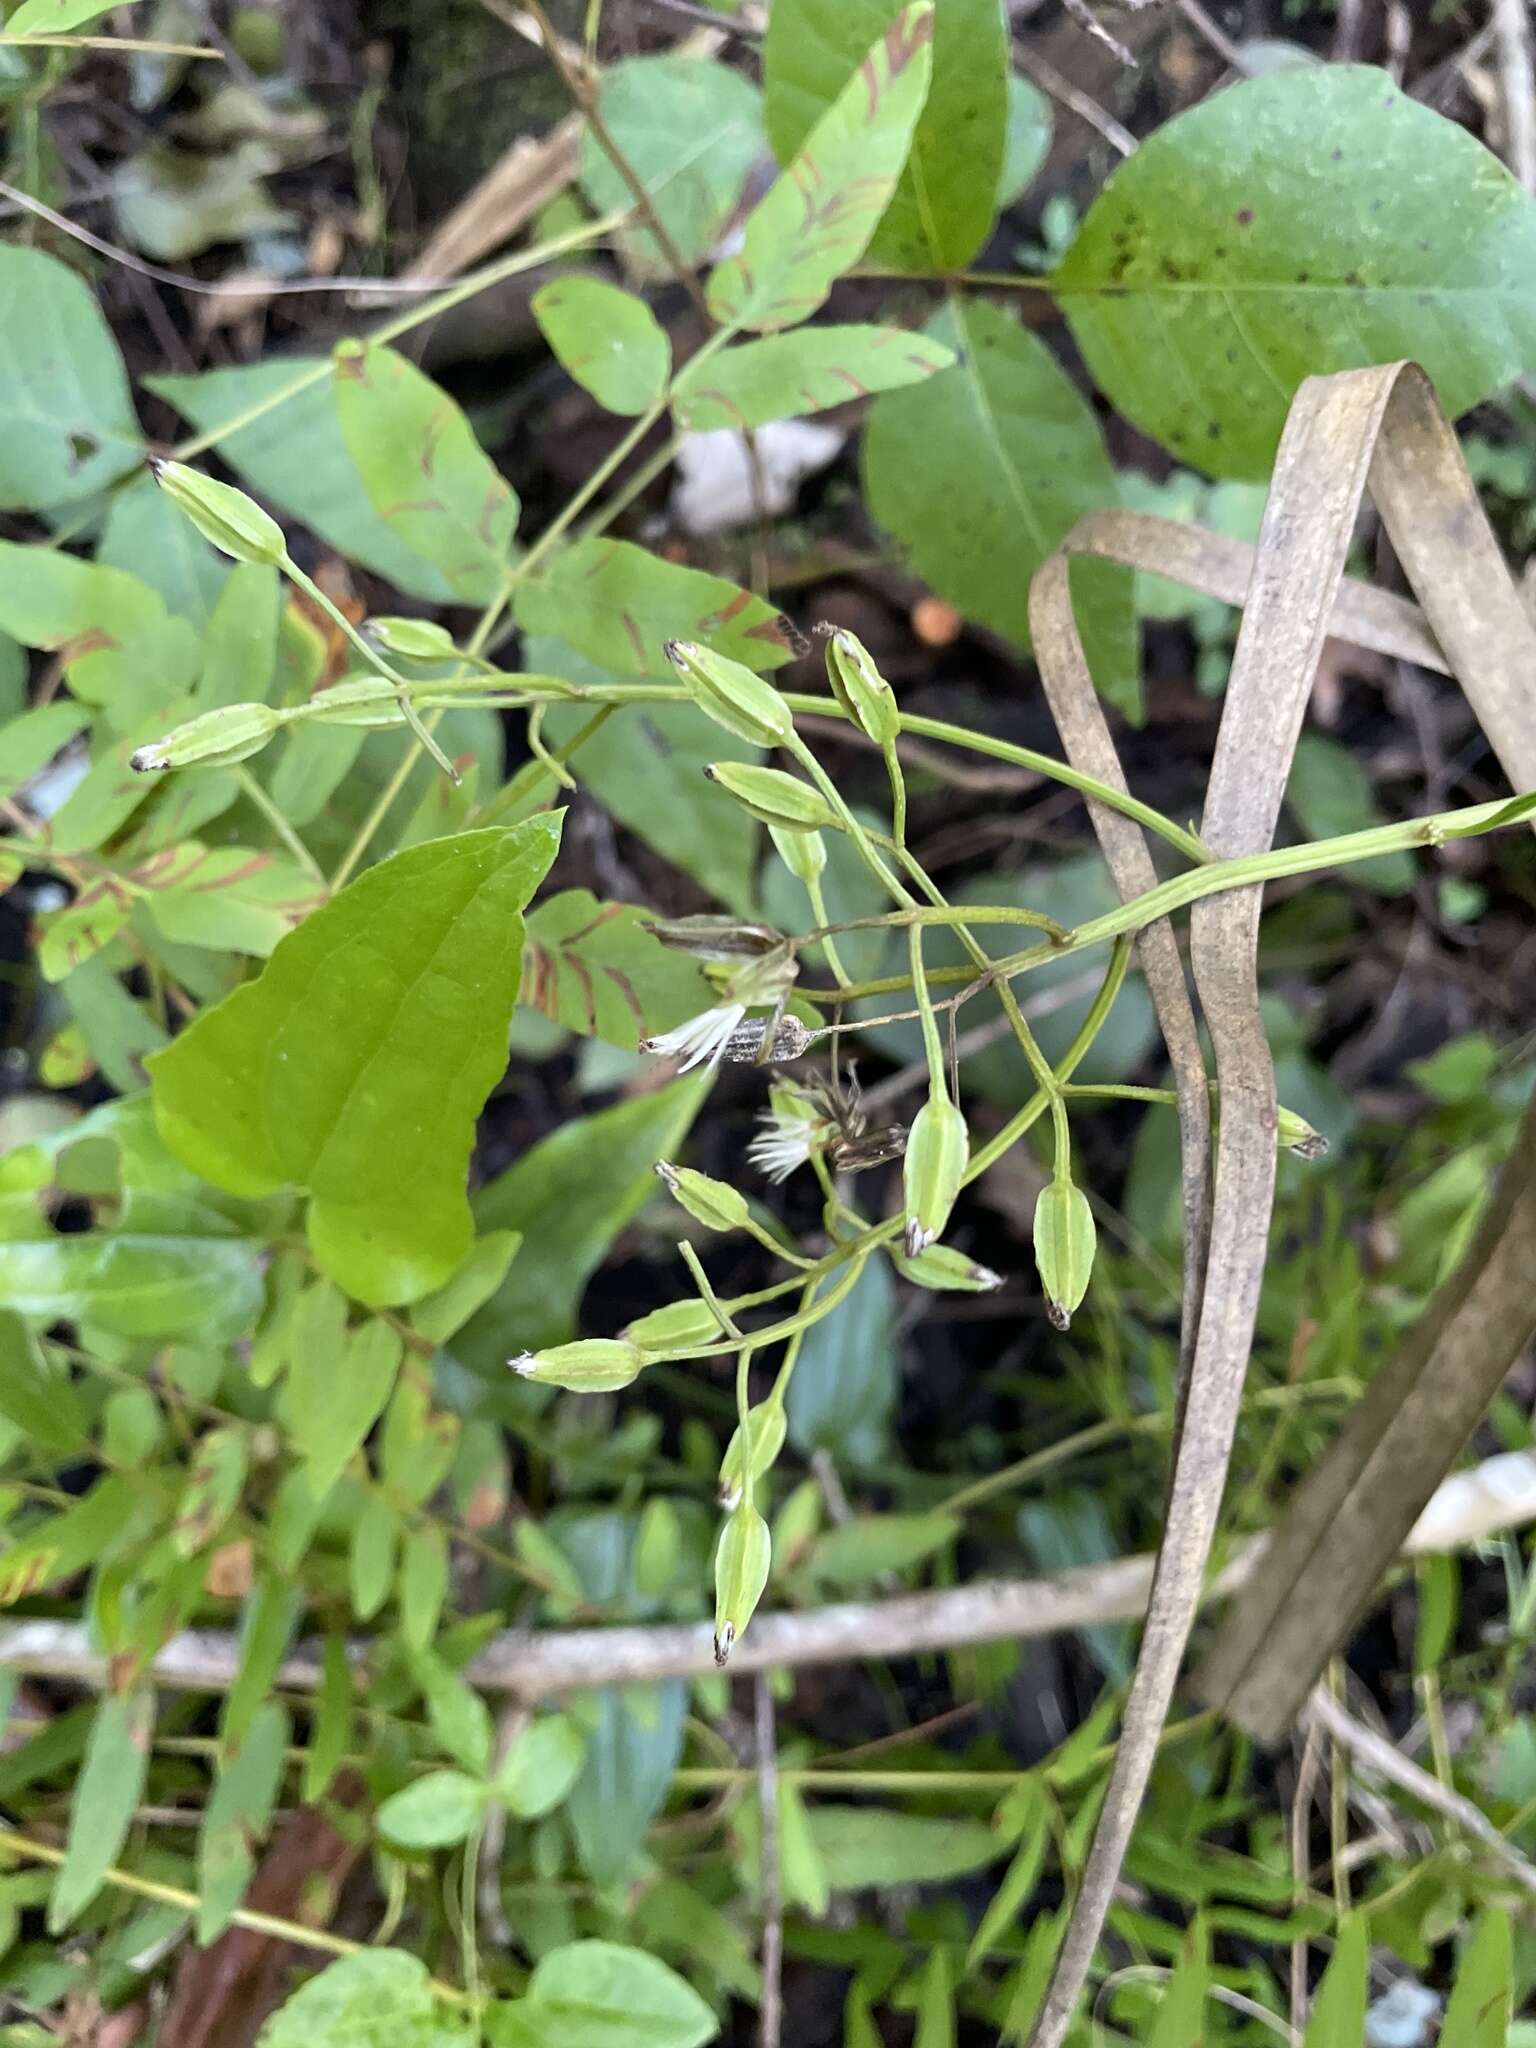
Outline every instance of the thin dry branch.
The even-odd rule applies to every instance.
[[[843,1603],[801,1612],[761,1612],[732,1652],[732,1675],[771,1669],[915,1655],[926,1651],[1068,1632],[1108,1622],[1134,1620],[1144,1614],[1154,1566],[1151,1557],[1136,1556],[1033,1580],[997,1581],[876,1601]],[[465,1677],[481,1691],[533,1704],[580,1688],[704,1675],[715,1670],[712,1623],[504,1631],[465,1667]],[[1499,1530],[1536,1522],[1536,1452],[1505,1453],[1445,1481],[1408,1537],[1404,1555],[1455,1549]],[[109,1662],[83,1624],[37,1617],[0,1623],[0,1667],[99,1687],[109,1680]],[[182,1631],[165,1642],[146,1667],[145,1677],[174,1690],[227,1691],[240,1671],[239,1638],[223,1630]],[[318,1689],[322,1673],[321,1646],[304,1644],[284,1661],[274,1683],[299,1694]],[[1262,1554],[1262,1540],[1242,1549],[1205,1591],[1209,1600],[1230,1598],[1248,1582]],[[365,1664],[371,1646],[359,1642],[353,1660]]]

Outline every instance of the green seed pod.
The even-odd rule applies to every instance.
[[[905,1247],[908,1257],[915,1258],[935,1242],[945,1226],[959,1190],[968,1157],[968,1132],[962,1112],[943,1093],[933,1092],[919,1111],[908,1136],[904,1162],[904,1186],[907,1217]]]
[[[339,726],[373,728],[399,724],[403,717],[400,692],[389,680],[379,675],[351,676],[320,691],[290,715],[300,720]]]
[[[724,1666],[734,1645],[746,1628],[766,1586],[771,1559],[771,1539],[768,1525],[745,1496],[727,1519],[721,1532],[715,1559],[716,1602],[714,1644],[716,1663]]]
[[[134,771],[147,773],[189,766],[220,767],[240,762],[263,749],[285,722],[281,713],[266,704],[242,702],[208,711],[176,727],[163,738],[137,748],[129,760]]]
[[[690,1216],[710,1230],[725,1232],[743,1228],[748,1221],[749,1211],[745,1196],[733,1187],[691,1169],[675,1167],[664,1160],[656,1163],[655,1171],[669,1191]]]
[[[664,1305],[628,1325],[622,1333],[624,1340],[649,1352],[664,1353],[717,1343],[722,1335],[719,1323],[706,1301],[686,1299]]]
[[[827,857],[825,844],[819,831],[800,829],[786,829],[770,823],[770,837],[777,853],[790,873],[805,886],[810,887],[818,883],[826,867]]]
[[[155,460],[151,465],[155,478],[170,499],[208,541],[238,562],[280,566],[287,561],[287,547],[281,527],[245,493],[178,462]]]
[[[621,1340],[593,1339],[579,1340],[535,1353],[525,1352],[508,1360],[509,1367],[522,1378],[576,1392],[611,1392],[630,1385],[638,1375],[646,1361],[638,1346]]]
[[[670,920],[652,919],[645,922],[645,929],[666,946],[709,962],[730,963],[781,952],[786,943],[783,935],[767,925],[705,913]]]
[[[416,660],[450,660],[458,657],[458,649],[446,628],[432,621],[400,616],[377,616],[368,619],[362,629],[365,637],[385,653]]]
[[[754,1484],[771,1470],[781,1451],[786,1437],[787,1419],[782,1401],[771,1396],[750,1412],[751,1434],[750,1480]],[[721,1506],[730,1512],[737,1507],[746,1489],[743,1466],[741,1432],[739,1424],[730,1441],[719,1470],[718,1495]]]
[[[1329,1151],[1329,1141],[1297,1113],[1279,1105],[1277,1113],[1277,1144],[1309,1162],[1324,1157]]]
[[[777,745],[790,736],[793,722],[787,704],[774,686],[745,666],[691,642],[673,640],[666,643],[664,651],[699,707],[731,734],[756,745]]]
[[[747,763],[723,762],[708,765],[704,772],[708,778],[724,789],[754,816],[779,832],[800,833],[842,829],[836,813],[810,785],[783,771]]]
[[[842,628],[829,629],[826,656],[828,679],[834,695],[860,729],[883,748],[895,741],[900,729],[899,711],[889,683],[880,674],[871,656],[855,635]]]
[[[909,1257],[898,1243],[887,1246],[894,1264],[903,1277],[915,1284],[933,1291],[992,1292],[1003,1285],[1002,1276],[951,1247],[937,1243],[929,1245],[914,1257]]]
[[[1046,1297],[1048,1317],[1055,1328],[1066,1331],[1072,1314],[1084,1298],[1091,1274],[1096,1246],[1096,1230],[1088,1198],[1069,1177],[1055,1177],[1037,1199],[1033,1228],[1036,1259]]]

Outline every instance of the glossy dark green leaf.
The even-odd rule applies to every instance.
[[[454,595],[463,602],[485,603],[503,587],[514,548],[519,506],[515,493],[481,448],[460,408],[408,359],[381,345],[343,342],[336,351],[336,405],[344,441],[374,510],[408,548],[440,569]]]
[[[426,1965],[415,1956],[398,1949],[374,1948],[332,1962],[301,1986],[267,2022],[259,2037],[258,2048],[471,2048],[474,2037],[468,2020],[436,1999]]]
[[[996,213],[1005,156],[1009,55],[1006,19],[1000,0],[944,0],[935,12],[931,84],[912,139],[910,157],[870,246],[870,261],[914,271],[964,268],[988,238]],[[891,0],[775,0],[764,45],[765,109],[771,143],[781,162],[787,162],[892,19]]]
[[[671,368],[671,343],[646,301],[598,278],[573,275],[554,279],[534,294],[531,304],[535,318],[562,367],[608,411],[621,415],[639,415],[661,399]]]
[[[1009,313],[982,300],[955,300],[932,319],[926,333],[957,351],[958,365],[919,386],[883,395],[871,408],[863,445],[863,474],[870,511],[909,551],[916,571],[966,616],[1028,649],[1027,585],[1034,570],[1084,513],[1116,503],[1115,476],[1093,410],[1044,345]],[[1130,574],[1111,565],[1086,561],[1073,569],[1073,589],[1086,650],[1097,686],[1109,699],[1133,712],[1139,707],[1137,644]]]
[[[893,326],[816,326],[746,342],[708,360],[695,378],[682,371],[673,407],[680,425],[693,430],[757,427],[775,420],[806,415],[873,394],[922,382],[955,362],[952,350],[932,338]]]
[[[674,1156],[708,1090],[709,1075],[691,1074],[662,1089],[621,1102],[594,1115],[569,1119],[478,1193],[474,1206],[478,1228],[521,1230],[523,1243],[499,1294],[469,1322],[455,1345],[456,1353],[478,1368],[501,1378],[509,1355],[568,1340],[574,1333],[576,1308],[587,1281],[616,1237],[654,1191],[655,1161]]]
[[[320,1265],[359,1299],[376,1304],[412,1300],[444,1283],[469,1248],[472,1232],[464,1184],[475,1116],[505,1064],[506,1034],[518,986],[523,909],[555,855],[560,819],[545,814],[513,829],[472,832],[412,849],[367,872],[280,944],[260,977],[199,1017],[152,1065],[156,1116],[168,1143],[203,1177],[238,1194],[264,1194],[292,1184],[309,1191],[308,1235]]]
[[[162,375],[145,379],[146,385],[182,413],[201,432],[218,433],[218,451],[250,490],[302,522],[347,559],[376,572],[401,592],[426,600],[445,602],[454,594],[441,569],[411,549],[374,509],[343,437],[332,386],[332,365],[326,357],[275,357],[259,363],[222,368],[195,375]]]
[[[223,1761],[198,1837],[198,1941],[205,1945],[216,1938],[241,1900],[255,1868],[255,1845],[266,1836],[281,1783],[285,1750],[290,1734],[289,1718],[283,1706],[271,1702],[260,1709],[238,1750]]]
[[[687,263],[701,263],[718,240],[738,202],[749,171],[764,146],[758,90],[742,72],[718,61],[676,56],[646,56],[626,59],[604,68],[599,85],[599,111],[618,148],[644,184],[665,231]],[[583,141],[580,181],[590,203],[601,212],[633,207],[632,191],[589,130]],[[673,266],[648,231],[635,227],[622,236],[627,251],[646,276],[671,278]]]
[[[123,362],[93,293],[75,270],[50,254],[12,242],[0,252],[0,508],[29,510],[87,497],[128,472],[142,458],[143,440],[133,409]],[[32,0],[19,11],[22,16],[49,0]],[[19,15],[8,26],[14,33]]]
[[[720,264],[709,279],[708,299],[715,318],[761,331],[797,325],[820,307],[835,281],[860,260],[896,188],[928,90],[935,11],[928,0],[917,0],[877,26],[875,36],[846,68],[838,91],[804,137],[793,160],[746,220],[741,251]],[[988,207],[996,181],[995,171],[986,188]]]
[[[518,622],[528,633],[557,635],[590,660],[620,675],[649,675],[677,681],[663,650],[668,639],[697,641],[760,672],[777,668],[793,658],[802,644],[788,620],[770,604],[722,578],[664,560],[633,543],[595,538],[575,543],[536,578],[519,586],[513,605]]]
[[[1411,356],[1424,365],[1453,417],[1493,393],[1536,359],[1536,203],[1470,133],[1406,95],[1385,73],[1362,65],[1277,70],[1206,98],[1159,129],[1118,169],[1095,201],[1053,281],[1090,370],[1120,411],[1183,458],[1221,476],[1267,476],[1291,397],[1304,377]]]
[[[602,1689],[582,1700],[583,1720],[589,1727],[586,1763],[570,1794],[567,1811],[582,1864],[596,1884],[606,1887],[627,1873],[664,1798],[681,1752],[687,1686],[673,1679],[657,1685]]]
[[[647,928],[649,913],[635,904],[601,903],[587,890],[570,890],[548,899],[525,919],[524,962],[519,1001],[583,1036],[596,1036],[633,1052],[643,1038],[666,1030],[711,1005],[715,997],[693,960],[661,944]]]
[[[144,1785],[155,1713],[154,1692],[141,1688],[103,1698],[93,1720],[81,1772],[71,1802],[66,1853],[49,1899],[48,1926],[53,1934],[64,1930],[96,1895],[125,1840]]]

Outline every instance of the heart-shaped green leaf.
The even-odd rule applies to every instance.
[[[372,868],[278,945],[262,975],[202,1015],[152,1063],[156,1119],[169,1145],[207,1181],[236,1193],[258,1196],[292,1184],[309,1192],[308,1235],[319,1265],[357,1298],[373,1305],[410,1301],[445,1282],[469,1249],[473,1233],[464,1186],[475,1116],[505,1065],[507,1032],[519,985],[523,911],[559,847],[560,816],[546,813],[511,829],[488,829],[425,843]]]

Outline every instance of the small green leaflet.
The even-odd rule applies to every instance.
[[[1381,71],[1363,65],[1279,69],[1214,95],[1159,128],[1113,175],[1091,207],[1052,282],[1091,371],[1118,410],[1181,457],[1220,477],[1267,478],[1290,399],[1304,377],[1412,356],[1424,365],[1452,417],[1484,399],[1536,360],[1536,203],[1468,131],[1412,100]]]
[[[814,327],[746,342],[706,361],[696,379],[683,370],[677,381],[674,409],[680,425],[691,430],[756,427],[775,420],[806,415],[859,398],[921,382],[954,363],[953,350],[930,337],[891,327],[853,325]]]
[[[512,1815],[531,1820],[552,1811],[563,1802],[584,1767],[587,1743],[572,1719],[563,1715],[545,1715],[535,1720],[513,1744],[496,1775],[493,1790]]]
[[[804,650],[804,643],[788,619],[767,602],[721,577],[667,562],[632,543],[595,538],[578,542],[559,556],[541,576],[519,587],[513,605],[518,624],[528,633],[558,635],[590,660],[618,674],[647,675],[677,680],[662,650],[669,639],[695,640],[760,672],[778,668]]]
[[[198,1837],[198,1942],[205,1945],[217,1937],[242,1898],[255,1868],[254,1845],[266,1835],[279,1790],[291,1724],[284,1707],[270,1702],[259,1709],[237,1752],[224,1760]]]
[[[16,1314],[0,1310],[0,1413],[40,1449],[73,1454],[88,1440],[85,1418],[68,1373],[46,1363],[37,1342]]]
[[[298,1343],[294,1348],[284,1392],[283,1417],[298,1451],[307,1460],[312,1490],[321,1499],[339,1478],[389,1401],[403,1353],[403,1338],[388,1322],[374,1317],[352,1332],[340,1352]]]
[[[818,309],[836,280],[860,260],[897,184],[928,89],[933,18],[932,0],[919,0],[896,15],[811,132],[795,158],[746,221],[742,252],[716,267],[707,286],[710,309],[717,320],[762,331],[796,325]]]
[[[422,1525],[412,1531],[405,1541],[401,1561],[398,1591],[401,1633],[407,1645],[418,1650],[426,1649],[437,1629],[448,1587],[448,1559],[446,1533],[439,1525]]]
[[[292,1184],[309,1192],[308,1234],[319,1265],[358,1299],[375,1306],[410,1301],[444,1284],[467,1251],[473,1235],[464,1183],[477,1113],[505,1065],[506,1036],[520,976],[522,911],[549,867],[559,843],[560,817],[546,813],[510,830],[490,829],[426,843],[371,868],[278,945],[261,976],[203,1014],[151,1063],[156,1118],[166,1142],[196,1173],[234,1193],[260,1196]]]
[[[488,2048],[701,2048],[719,2032],[714,2013],[683,1979],[657,1958],[634,1948],[600,1940],[583,1940],[552,1950],[538,1961],[524,1999],[493,2009],[487,2031]]]
[[[1458,1963],[1457,1974],[1441,2024],[1441,2041],[1454,2048],[1504,2048],[1510,2021],[1513,1992],[1512,1929],[1508,1913],[1487,1907],[1478,1919]]]
[[[473,2038],[468,2021],[442,2005],[435,1997],[425,1963],[400,1949],[372,1948],[330,1963],[302,1985],[267,2022],[258,2039],[258,2048],[472,2048]]]
[[[48,1929],[54,1935],[67,1928],[98,1892],[125,1839],[142,1794],[154,1721],[154,1694],[143,1688],[103,1699],[92,1722],[83,1765],[71,1803],[66,1858],[59,1870],[48,1906]]]
[[[477,1824],[485,1808],[489,1792],[483,1784],[459,1771],[446,1769],[428,1773],[386,1799],[378,1811],[378,1828],[387,1841],[401,1848],[416,1850],[448,1847],[463,1841]]]
[[[934,13],[931,84],[912,139],[910,156],[869,248],[871,261],[914,271],[961,270],[975,257],[991,230],[998,209],[1008,127],[1008,32],[1002,0],[943,0]],[[787,162],[892,16],[893,0],[775,0],[763,49],[767,119],[771,143],[781,162]]]
[[[1363,2040],[1368,1992],[1368,1930],[1365,1914],[1351,1913],[1340,1922],[1333,1953],[1314,2002],[1301,2048],[1355,2048]]]
[[[568,890],[549,899],[526,918],[521,1002],[584,1036],[597,1036],[632,1052],[644,1037],[672,1028],[690,1015],[709,1007],[715,998],[694,961],[662,944],[647,929],[649,913],[636,905],[601,903],[587,890]]]
[[[608,411],[621,415],[639,415],[657,402],[665,390],[671,365],[671,342],[646,303],[633,294],[597,278],[573,275],[552,280],[532,296],[533,314],[562,367]]]
[[[485,604],[503,587],[513,551],[520,507],[514,492],[481,448],[462,412],[444,392],[404,357],[380,345],[343,342],[335,353],[336,402],[343,438],[375,511],[412,551],[437,566],[460,601]]]
[[[90,288],[74,270],[50,254],[12,244],[0,248],[0,347],[5,373],[0,385],[0,508],[30,510],[88,497],[125,474],[142,458],[143,444],[120,354]],[[6,35],[16,34],[25,15],[69,11],[69,0],[26,0],[7,25]],[[105,10],[91,5],[86,15]]]
[[[866,495],[873,517],[909,548],[916,571],[965,615],[1028,649],[1028,585],[1035,569],[1083,515],[1116,502],[1116,478],[1093,411],[1044,345],[1007,312],[981,300],[955,300],[932,319],[927,332],[959,355],[957,366],[921,385],[880,397],[870,411],[862,455]],[[1100,692],[1133,715],[1139,711],[1137,643],[1130,573],[1107,563],[1083,562],[1072,571],[1086,653]]]

